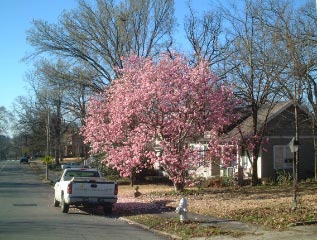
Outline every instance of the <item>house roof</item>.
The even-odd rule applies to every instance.
[[[272,104],[266,104],[261,107],[258,111],[258,129],[261,129],[264,125],[268,123],[282,112],[288,108],[293,105],[293,101],[287,101],[283,102],[279,102]],[[252,115],[250,115],[243,121],[237,125],[231,130],[223,135],[222,137],[223,139],[232,138],[237,138],[241,137],[240,131],[242,132],[244,136],[248,136],[253,134],[253,120]]]

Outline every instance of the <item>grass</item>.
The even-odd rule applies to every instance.
[[[235,190],[230,190],[211,193],[206,195],[210,200],[208,205],[205,197],[198,201],[199,205],[195,202],[192,206],[191,211],[203,214],[221,217],[264,226],[273,229],[286,229],[288,225],[297,222],[304,222],[313,220],[317,220],[317,184],[315,183],[299,184],[300,188],[298,194],[298,207],[296,211],[291,211],[292,199],[292,188],[289,186],[268,186],[246,187]]]
[[[299,183],[298,199],[298,207],[296,211],[291,211],[292,203],[292,186],[287,185],[283,186],[269,185],[252,187],[248,186],[239,188],[216,188],[194,189],[188,189],[183,193],[179,194],[174,192],[172,187],[168,186],[152,185],[143,185],[139,186],[139,190],[142,194],[136,201],[140,201],[144,203],[162,202],[166,203],[165,207],[169,207],[173,208],[177,207],[181,197],[186,197],[188,202],[188,208],[190,212],[222,218],[241,221],[247,223],[258,225],[271,229],[280,230],[285,230],[291,224],[301,222],[303,223],[317,220],[317,182]],[[201,227],[198,223],[192,223],[189,225],[179,225],[169,220],[168,224],[164,224],[165,219],[157,219],[157,215],[143,215],[142,212],[136,215],[131,214],[129,218],[142,223],[155,229],[159,229],[163,228],[167,231],[171,231],[175,234],[181,236],[194,226]],[[133,189],[129,186],[119,187],[119,198],[132,198]],[[221,229],[211,229],[208,234],[209,229],[203,228],[206,235],[229,234],[234,234],[236,233],[221,232]],[[198,237],[196,231],[189,231],[189,235]]]
[[[188,239],[194,237],[205,237],[223,235],[229,235],[235,237],[239,237],[246,234],[240,231],[225,230],[218,227],[212,226],[208,226],[198,222],[193,221],[181,222],[176,218],[163,218],[156,215],[146,214],[140,214],[142,215],[130,216],[129,219],[147,226],[151,229],[155,229],[155,230],[167,232],[173,235],[176,235],[183,239]]]

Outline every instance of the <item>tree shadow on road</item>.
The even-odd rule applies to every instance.
[[[173,201],[167,200],[161,200],[148,203],[144,202],[140,202],[136,201],[123,202],[119,202],[113,205],[112,215],[105,215],[108,217],[116,217],[131,216],[141,214],[155,214],[165,212],[174,212],[175,208],[166,205]],[[92,215],[101,216],[105,216],[102,206],[93,206],[91,207],[74,207],[70,208],[69,213],[70,214]]]
[[[166,205],[171,202],[173,201],[167,200],[162,200],[154,201],[149,203],[143,202],[138,202],[136,199],[135,201],[123,202],[119,202],[115,204],[114,203],[112,214],[108,216],[111,217],[116,217],[129,216],[141,214],[155,214],[165,212],[174,212],[175,208]],[[82,214],[102,216],[104,215],[104,212],[102,206],[96,206],[94,207],[83,207],[71,208],[69,214]]]
[[[170,212],[175,211],[175,208],[166,205],[171,202],[173,201],[167,200],[161,200],[150,202],[138,202],[137,200],[133,202],[120,202],[115,204],[113,209],[113,213],[114,213],[121,216],[128,216],[142,214],[149,214],[165,212]]]

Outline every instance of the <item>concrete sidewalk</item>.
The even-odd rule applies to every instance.
[[[300,240],[317,240],[317,225],[307,225],[291,227],[283,231],[269,230],[262,227],[248,224],[236,221],[221,219],[195,214],[190,213],[188,216],[190,220],[194,220],[202,222],[208,226],[217,226],[221,228],[227,230],[232,230],[241,231],[247,234],[238,238],[224,235],[218,236],[213,236],[209,238],[191,238],[196,240],[201,239],[226,240],[276,240]]]
[[[317,240],[317,224],[311,225],[301,226],[289,227],[289,229],[283,231],[269,230],[264,228],[264,227],[253,225],[248,224],[237,221],[228,220],[215,218],[193,214],[189,214],[189,219],[194,220],[198,220],[202,222],[205,222],[207,226],[217,226],[223,229],[228,230],[233,230],[240,231],[246,233],[246,235],[238,238],[244,240],[273,240],[277,239],[278,240],[282,239],[293,240],[300,240],[298,239],[307,240]],[[236,240],[237,238],[229,236],[221,235],[223,236],[215,236],[209,238],[211,239],[221,239]],[[195,239],[207,239],[205,238],[192,238]]]
[[[207,226],[219,227],[225,230],[237,231],[246,233],[245,235],[240,237],[234,237],[226,235],[213,236],[209,237],[195,238],[190,238],[193,240],[201,240],[205,239],[220,240],[285,240],[317,240],[317,225],[307,225],[301,226],[289,227],[289,229],[283,231],[269,230],[262,227],[248,224],[237,221],[231,220],[221,219],[192,213],[188,213],[188,220],[200,222],[204,226],[209,227]],[[170,218],[174,218],[179,215],[174,212],[163,212],[155,215],[163,217]],[[161,234],[167,236],[171,239],[182,239],[178,237],[161,232]],[[145,226],[142,227],[146,228],[151,231],[153,231]],[[157,233],[159,231],[154,231]]]
[[[209,238],[192,238],[190,239],[200,240],[204,239],[221,240],[238,240],[236,239],[243,240],[317,240],[317,226],[315,225],[311,225],[309,226],[302,226],[292,227],[288,230],[282,231],[270,231],[266,230],[256,231],[250,234],[247,234],[241,237],[237,238],[221,235],[223,236],[213,236]]]

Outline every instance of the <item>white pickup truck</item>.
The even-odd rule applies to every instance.
[[[111,181],[107,181],[103,179],[103,178],[97,169],[81,168],[68,168],[63,171],[61,178],[56,181],[54,188],[55,193],[54,198],[54,206],[57,207],[61,206],[62,213],[68,213],[70,205],[72,205],[76,207],[81,206],[95,206],[99,205],[103,206],[104,213],[108,215],[112,213],[112,208],[113,204],[117,202],[118,187],[117,183]]]

